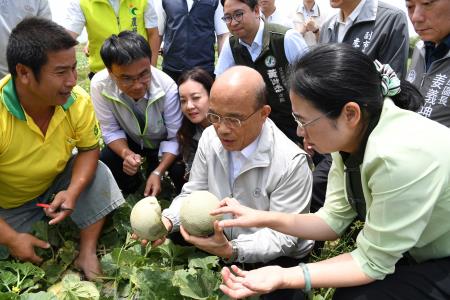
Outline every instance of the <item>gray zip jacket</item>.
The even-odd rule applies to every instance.
[[[108,73],[107,69],[102,70],[95,75],[91,83],[91,95],[97,117],[101,126],[103,138],[106,144],[108,144],[118,139],[124,138],[128,135],[132,140],[143,148],[152,149],[159,149],[161,153],[167,152],[176,155],[178,154],[178,145],[176,134],[181,124],[182,116],[176,83],[165,73],[151,66],[152,77],[150,85],[146,95],[147,99],[145,119],[145,127],[141,128],[137,118],[127,102],[122,98],[127,97],[117,86]]]
[[[213,126],[206,128],[201,137],[190,175],[189,182],[184,185],[181,194],[174,199],[170,207],[163,211],[163,215],[173,222],[173,230],[178,230],[180,225],[179,212],[183,198],[191,192],[199,190],[207,190],[221,199],[232,196],[245,206],[260,210],[293,213],[309,213],[312,184],[312,176],[307,162],[306,153],[291,141],[268,119],[263,126],[257,148],[241,169],[233,184],[229,184],[229,155],[222,145]],[[236,227],[224,229],[228,240],[234,240],[238,248],[239,255],[236,261],[249,263],[260,262],[267,262],[281,256],[287,256],[299,258],[308,254],[313,246],[313,241],[301,239],[283,234],[267,228],[241,228]]]
[[[372,60],[376,59],[385,64],[389,64],[401,79],[405,77],[407,65],[407,58],[409,46],[409,39],[407,19],[405,13],[398,8],[377,0],[366,0],[360,13],[343,38],[343,42],[351,45],[369,56]],[[338,32],[338,15],[340,12],[328,20],[322,25],[320,36],[320,43],[326,43],[337,42]]]
[[[419,41],[416,46],[413,54],[410,69],[408,73],[407,80],[416,86],[422,94],[425,100],[424,105],[417,111],[424,116],[440,123],[450,128],[450,54],[449,50],[444,57],[433,62],[426,72],[425,53],[425,47],[423,41]]]

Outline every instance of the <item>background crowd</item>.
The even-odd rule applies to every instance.
[[[313,287],[337,287],[334,299],[448,299],[450,295],[450,225],[445,221],[450,211],[450,163],[446,154],[450,148],[450,113],[447,104],[450,93],[450,0],[406,0],[407,12],[380,0],[332,0],[326,8],[311,0],[298,1],[295,11],[281,10],[273,0],[71,0],[60,26],[52,21],[48,1],[0,1],[0,38],[0,67],[0,231],[0,243],[17,259],[39,263],[34,247],[50,247],[29,233],[33,223],[47,217],[53,225],[69,217],[80,227],[79,255],[75,263],[91,281],[102,273],[95,250],[106,216],[124,202],[125,197],[143,187],[143,196],[159,196],[164,176],[169,176],[177,196],[161,216],[172,240],[193,245],[234,265],[223,269],[223,293],[239,298],[261,293],[264,299],[307,299]],[[184,197],[197,190],[208,190],[223,201],[214,214],[225,213],[225,221],[215,223],[213,236],[193,237],[180,226],[179,210]],[[338,239],[355,219],[365,222],[357,237],[355,250],[321,262],[308,263],[313,248],[320,249],[322,241]],[[84,27],[88,33],[84,53],[88,57],[90,86],[87,92],[77,85],[75,45]],[[408,17],[420,39],[410,56],[409,47]],[[152,243],[156,247],[164,242],[165,237]]]

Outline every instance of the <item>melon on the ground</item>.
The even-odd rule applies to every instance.
[[[182,205],[180,209],[180,222],[184,229],[190,234],[194,236],[202,237],[211,235],[214,231],[214,221],[222,219],[222,216],[211,216],[210,212],[219,207],[219,199],[214,195],[208,191],[194,191],[183,199]]]
[[[161,219],[161,208],[156,198],[152,196],[141,199],[135,204],[131,212],[130,219],[131,226],[134,233],[138,235],[139,238],[148,240],[149,241],[154,241],[161,238],[166,235],[167,235],[167,231]]]

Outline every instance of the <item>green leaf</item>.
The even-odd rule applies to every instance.
[[[52,293],[56,296],[58,300],[97,300],[100,298],[100,294],[97,288],[94,283],[87,281],[81,281],[78,275],[74,274],[67,274],[60,283],[55,284],[47,290]]]
[[[115,264],[119,266],[136,266],[143,265],[146,263],[146,259],[133,251],[120,248],[115,248],[112,252],[112,259]]]
[[[100,262],[101,262],[103,273],[108,276],[114,276],[116,273],[120,268],[113,259],[111,253],[109,253],[102,257]]]
[[[219,258],[216,256],[205,256],[205,254],[199,252],[196,256],[201,256],[199,257],[193,257],[189,259],[188,267],[190,268],[209,269],[213,269],[217,267],[219,267]]]
[[[132,206],[126,203],[126,204],[116,209],[113,213],[113,221],[114,227],[120,237],[125,238],[128,233],[132,231],[130,223],[130,217]],[[128,199],[131,195],[127,198]]]
[[[0,270],[0,284],[3,286],[11,288],[11,287],[17,283],[17,276],[13,273],[9,271],[5,270]]]
[[[66,269],[65,267],[57,263],[55,260],[51,259],[52,260],[45,261],[41,266],[45,273],[45,279],[48,283],[53,284],[57,281],[58,281],[62,274]]]
[[[135,268],[133,274],[130,278],[130,281],[136,285],[139,290],[139,294],[143,296],[145,295],[145,299],[165,300],[180,299],[180,292],[179,288],[173,286],[172,279],[174,272],[157,268],[155,269],[152,268],[140,269]]]
[[[174,286],[178,286],[182,295],[188,297],[196,299],[208,299],[215,294],[219,294],[219,286],[221,282],[220,274],[217,273],[211,270],[199,269],[189,269],[187,270],[179,270],[175,271],[175,275],[172,281]]]
[[[4,260],[8,258],[9,258],[10,253],[7,247],[2,245],[0,245],[0,260]]]
[[[48,228],[49,226],[47,222],[41,220],[33,224],[32,229],[32,234],[39,239],[46,241],[48,241]]]
[[[38,287],[39,286],[35,286],[35,281],[30,278],[25,278],[21,283],[19,287],[21,291],[24,291],[28,289],[28,291],[37,289]]]
[[[20,271],[19,272],[24,276],[22,277],[29,277],[31,276],[39,278],[39,279],[44,277],[45,275],[45,273],[40,267],[36,266],[29,262],[24,262],[26,263],[15,263],[15,269]]]
[[[157,253],[161,254],[163,258],[168,258],[172,265],[183,265],[187,264],[188,259],[196,250],[196,248],[192,246],[187,247],[185,246],[180,246],[175,244],[171,241],[168,238],[165,243],[155,248],[151,249],[150,253]]]
[[[29,293],[23,294],[20,296],[20,300],[57,300],[57,299],[54,294],[46,292],[40,291],[42,292],[34,293]]]
[[[77,252],[75,243],[72,241],[65,241],[63,247],[58,250],[58,255],[60,258],[62,263],[66,264],[67,265],[71,264],[77,256],[78,254]]]
[[[14,293],[10,292],[2,293],[0,291],[0,300],[18,300],[20,296]]]

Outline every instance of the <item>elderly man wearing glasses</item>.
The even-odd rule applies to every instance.
[[[91,84],[91,95],[96,113],[101,126],[104,141],[106,145],[101,154],[101,160],[108,165],[124,194],[136,192],[142,181],[139,170],[142,163],[146,160],[148,173],[144,195],[157,195],[161,189],[161,177],[167,170],[177,190],[180,191],[183,183],[184,168],[182,163],[177,163],[178,145],[176,134],[181,124],[182,116],[179,101],[177,85],[170,77],[161,71],[151,66],[151,51],[149,45],[143,37],[131,31],[123,31],[117,35],[113,35],[104,42],[100,52],[106,68],[95,75]]]
[[[296,213],[305,213],[309,212],[312,183],[312,176],[307,161],[306,153],[286,137],[268,117],[272,108],[266,104],[266,88],[263,78],[256,70],[243,66],[236,66],[228,70],[219,77],[212,86],[210,98],[210,109],[207,116],[212,125],[203,131],[191,170],[189,181],[183,187],[182,192],[162,214],[162,220],[169,232],[180,231],[186,241],[207,252],[221,257],[228,263],[245,263],[246,269],[266,265],[283,265],[287,267],[296,266],[300,261],[305,260],[313,246],[313,241],[299,239],[267,229],[246,229],[220,230],[216,222],[214,235],[207,237],[195,237],[188,234],[180,225],[179,211],[183,199],[193,191],[206,190],[220,198],[233,197],[248,206],[262,210]],[[300,291],[285,290],[268,296],[264,299],[304,299]],[[160,244],[163,240],[157,240],[154,245]]]

